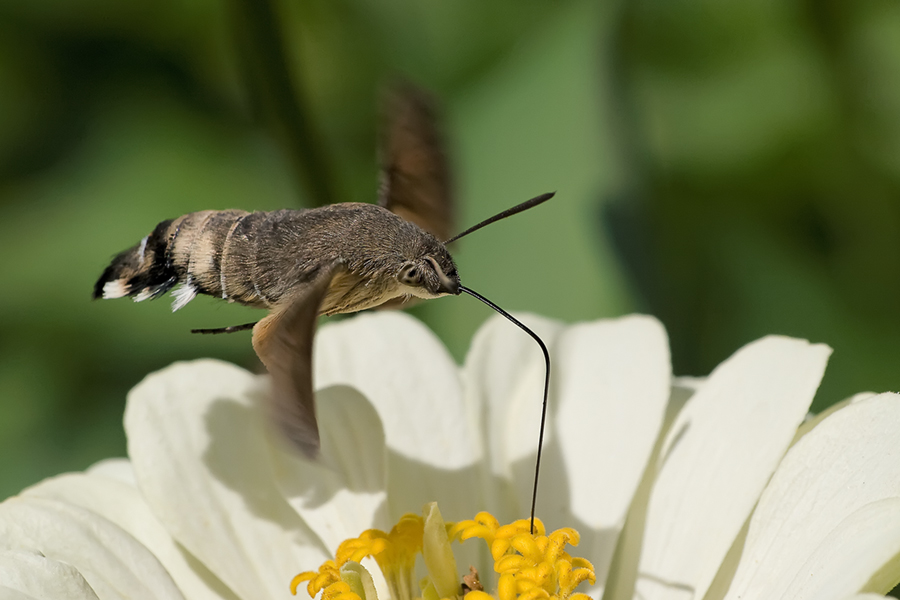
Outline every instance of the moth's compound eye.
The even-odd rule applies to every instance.
[[[417,285],[421,283],[421,274],[418,269],[414,266],[410,266],[405,269],[401,274],[400,279],[402,283],[409,285]]]

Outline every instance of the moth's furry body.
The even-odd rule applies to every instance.
[[[196,212],[162,222],[137,245],[117,256],[95,284],[94,297],[113,298],[129,295],[137,301],[157,297],[174,288],[173,311],[185,306],[198,292],[253,307],[277,311],[289,305],[318,274],[325,265],[337,265],[318,313],[326,315],[359,311],[405,295],[432,298],[454,292],[452,281],[458,282],[455,264],[443,244],[426,231],[377,205],[358,203],[345,203],[314,209],[248,213],[236,210]],[[402,274],[413,266],[422,279],[414,286]]]
[[[297,449],[312,458],[319,452],[312,370],[313,337],[318,316],[352,312],[381,305],[392,308],[411,295],[425,299],[464,292],[481,300],[531,335],[541,347],[547,364],[536,471],[540,461],[549,387],[550,365],[546,345],[528,328],[480,294],[462,286],[453,260],[444,245],[498,220],[525,210],[549,199],[554,194],[544,194],[494,216],[451,238],[453,209],[449,170],[429,96],[409,86],[400,86],[387,97],[385,134],[381,142],[382,175],[377,205],[353,203],[338,204],[315,209],[249,213],[238,210],[196,212],[162,222],[138,244],[115,257],[94,286],[93,298],[133,297],[137,301],[160,296],[172,289],[174,311],[184,306],[200,293],[271,311],[261,321],[196,333],[225,333],[253,328],[252,346],[271,376],[271,388],[267,398],[270,415]],[[536,472],[531,514],[533,532],[537,486]],[[474,573],[469,589],[481,588]]]
[[[269,311],[259,322],[196,332],[221,333],[253,329],[252,346],[271,375],[270,414],[298,449],[313,457],[319,448],[312,377],[313,340],[317,316],[353,312],[381,305],[394,307],[411,296],[428,299],[466,291],[523,326],[482,296],[460,285],[456,267],[443,242],[452,232],[453,204],[448,167],[431,102],[423,92],[407,86],[398,88],[386,99],[386,127],[381,146],[382,178],[377,204],[344,203],[313,209],[250,213],[238,210],[196,212],[162,222],[135,246],[116,256],[95,284],[93,298],[131,297],[137,301],[159,297],[171,290],[176,311],[201,293]],[[452,240],[550,198],[549,193],[501,213],[455,236]]]

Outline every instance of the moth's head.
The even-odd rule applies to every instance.
[[[429,235],[429,237],[415,257],[404,261],[396,275],[397,279],[402,287],[404,292],[425,299],[429,299],[447,295],[460,295],[460,283],[456,266],[445,246]]]

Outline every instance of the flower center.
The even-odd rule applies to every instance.
[[[472,519],[454,524],[444,522],[435,502],[424,507],[424,517],[407,514],[388,533],[373,529],[340,544],[334,561],[326,561],[318,570],[300,573],[291,581],[291,592],[296,595],[299,584],[308,581],[307,590],[311,598],[322,592],[322,600],[378,600],[371,576],[359,563],[365,557],[374,557],[387,582],[391,600],[452,600],[467,596],[466,600],[495,600],[482,590],[475,570],[463,577],[459,576],[450,544],[451,539],[463,542],[473,537],[486,541],[494,562],[494,569],[499,575],[496,599],[501,600],[590,600],[586,594],[573,592],[582,581],[595,582],[594,567],[586,559],[570,556],[565,550],[566,546],[577,546],[580,537],[573,528],[562,528],[547,535],[540,520],[535,519],[535,533],[530,532],[530,521],[526,518],[503,526],[489,513],[481,512]],[[428,573],[417,585],[414,573],[416,556],[421,553]]]

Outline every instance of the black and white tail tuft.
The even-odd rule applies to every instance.
[[[108,299],[129,296],[138,301],[156,298],[172,288],[178,281],[176,271],[167,253],[169,227],[172,220],[160,222],[152,233],[144,238],[140,243],[116,256],[102,274],[94,286],[93,299]]]

